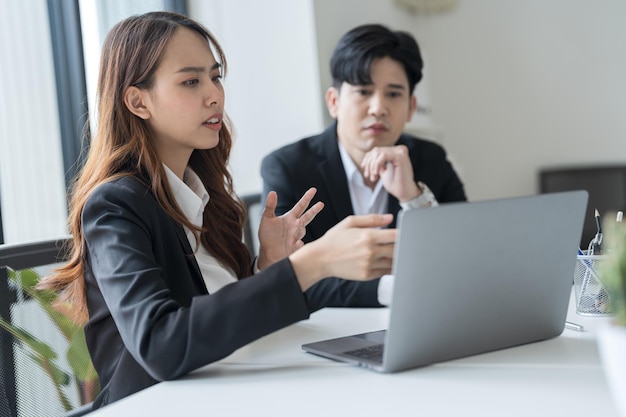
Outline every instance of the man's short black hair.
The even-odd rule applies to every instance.
[[[415,87],[422,77],[423,62],[418,44],[412,35],[403,31],[393,31],[380,24],[365,24],[348,31],[339,41],[331,57],[330,66],[334,87],[340,88],[343,82],[355,85],[365,85],[372,84],[371,75],[371,65],[373,60],[380,58],[389,57],[403,65],[408,79],[410,92],[412,95]]]

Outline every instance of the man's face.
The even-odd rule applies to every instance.
[[[395,144],[416,108],[416,98],[410,94],[408,80],[403,66],[398,62],[388,57],[373,60],[371,67],[372,85],[352,85],[344,82],[338,91],[334,86],[328,89],[326,99],[330,115],[337,120],[337,130],[339,141],[346,149],[354,161],[358,165],[366,152],[377,146],[391,146]]]

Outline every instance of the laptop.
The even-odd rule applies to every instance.
[[[387,329],[368,333],[305,344],[301,347],[307,352],[335,360],[351,363],[381,372],[394,372],[552,338],[561,334],[564,329],[588,195],[586,191],[564,192],[478,202],[451,203],[432,208],[404,212],[399,221],[399,236],[396,243],[393,268],[395,279]]]

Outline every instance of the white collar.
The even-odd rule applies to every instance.
[[[365,186],[362,176],[355,163],[352,159],[343,145],[338,140],[338,145],[341,158],[347,178],[349,183],[360,186]]]
[[[175,175],[165,164],[163,164],[166,174],[168,180],[176,201],[187,219],[191,221],[195,226],[202,227],[202,222],[204,209],[209,201],[210,197],[199,177],[191,168],[186,167],[182,180]]]

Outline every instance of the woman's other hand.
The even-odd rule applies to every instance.
[[[304,292],[311,286],[323,278],[333,276],[353,280],[369,280],[391,273],[397,230],[393,229],[380,229],[391,223],[393,216],[389,214],[371,214],[359,216],[349,216],[328,231],[319,239],[306,245],[300,250],[290,255],[290,260]]]

